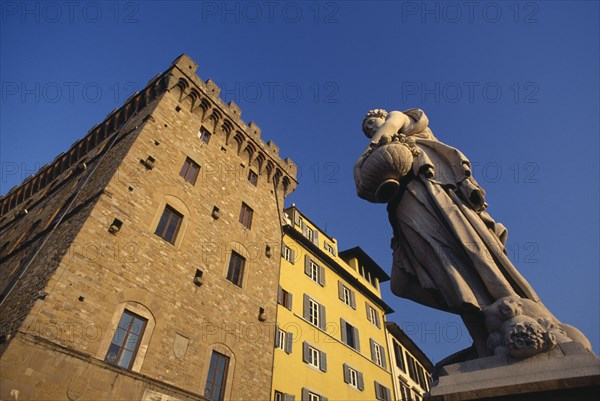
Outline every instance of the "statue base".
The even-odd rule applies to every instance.
[[[600,391],[600,359],[577,343],[571,342],[559,344],[549,352],[520,360],[507,356],[494,356],[443,366],[438,371],[439,376],[432,387],[426,401],[465,401],[472,400],[505,401],[538,400],[551,401],[596,400]]]

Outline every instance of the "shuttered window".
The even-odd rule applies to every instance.
[[[357,389],[363,392],[364,388],[364,381],[363,374],[357,370],[351,367],[347,364],[343,364],[344,382]]]
[[[376,364],[385,369],[387,368],[387,365],[385,355],[385,349],[379,344],[371,338],[370,340],[371,356],[371,360]]]
[[[345,304],[349,306],[354,309],[356,309],[356,303],[355,292],[349,288],[340,281],[338,281],[338,296],[341,301]]]
[[[325,330],[326,324],[326,320],[325,307],[310,297],[306,294],[304,294],[303,316],[305,320],[306,320],[315,326],[321,328],[319,329]]]
[[[303,361],[308,364],[324,372],[328,371],[327,370],[327,357],[326,353],[318,349],[307,342],[303,342]]]
[[[381,328],[381,324],[379,314],[376,309],[367,302],[365,302],[366,313],[367,315],[367,320],[368,320],[379,328]]]
[[[360,345],[358,329],[347,322],[342,318],[340,320],[340,324],[341,340],[346,344],[351,347],[360,352]]]
[[[284,351],[285,353],[289,354],[292,352],[293,338],[293,333],[289,332],[286,332],[277,327],[275,329],[275,347],[280,349]]]
[[[279,286],[278,289],[278,304],[279,304],[285,307],[290,310],[292,310],[292,307],[293,295]]]
[[[376,399],[382,401],[391,401],[391,394],[389,388],[386,387],[376,381],[374,382],[375,386],[375,391]]]
[[[321,286],[325,286],[325,271],[324,267],[319,264],[314,260],[307,254],[305,258],[304,270],[306,275]]]

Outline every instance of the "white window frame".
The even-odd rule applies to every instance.
[[[319,304],[315,301],[309,298],[309,322],[314,325],[314,326],[319,327]]]
[[[345,286],[344,285],[342,290],[343,292],[343,302],[348,306],[352,307],[351,296],[351,294],[350,289],[349,289]]]
[[[349,381],[350,379],[349,385],[353,387],[358,389],[358,372],[352,368],[348,367],[349,377]]]
[[[293,263],[292,258],[292,253],[291,249],[287,246],[284,245],[284,247],[283,258],[287,261],[291,263]]]
[[[315,393],[309,392],[308,397],[309,395],[309,401],[321,401],[321,397]]]
[[[318,283],[319,283],[319,266],[311,260],[310,263],[310,273],[311,273],[309,277],[314,281]]]
[[[369,306],[368,305],[369,318],[368,320],[372,323],[374,323],[376,320],[375,316],[375,312],[373,308]]]
[[[383,365],[382,351],[382,347],[378,344],[375,343],[374,346],[374,353],[375,361],[374,361],[378,366],[382,367]]]
[[[369,320],[371,323],[376,325],[378,320],[377,312],[373,307],[369,306]]]
[[[320,356],[321,351],[311,346],[309,346],[308,364],[320,370],[320,364],[321,354]]]
[[[412,400],[411,390],[410,387],[405,384],[401,382],[400,383],[401,400],[398,401],[407,401]]]
[[[286,332],[282,330],[278,330],[277,332],[278,338],[278,348],[285,351],[286,347],[285,348],[286,342]]]
[[[314,234],[313,230],[309,228],[307,228],[306,233],[306,237],[309,241],[313,242]]]
[[[336,253],[334,248],[333,245],[332,245],[327,242],[324,243],[325,250],[334,256],[336,256]]]

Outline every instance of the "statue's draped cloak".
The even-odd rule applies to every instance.
[[[508,296],[516,296],[538,301],[536,293],[516,269],[505,254],[506,229],[500,224],[495,223],[485,211],[484,191],[471,176],[470,165],[465,156],[456,149],[437,141],[427,126],[426,118],[420,110],[406,112],[416,121],[404,134],[414,140],[420,152],[415,158],[411,175],[403,184],[399,195],[388,207],[395,234],[393,245],[394,252],[392,276],[392,289],[398,292],[398,288],[407,286],[399,281],[410,279],[419,281],[415,284],[434,293],[435,304],[410,291],[400,295],[431,306],[456,313],[481,310],[498,299]]]

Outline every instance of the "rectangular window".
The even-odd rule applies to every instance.
[[[185,161],[183,165],[179,175],[185,179],[188,182],[193,185],[195,184],[200,170],[200,166],[188,157]]]
[[[317,368],[320,368],[320,353],[317,349],[310,347],[309,348],[309,364]]]
[[[277,327],[275,329],[275,348],[278,348],[289,354],[292,352],[293,338],[293,333],[289,332],[286,332]]]
[[[309,322],[314,325],[317,326],[319,325],[319,304],[314,301],[311,298],[309,301]]]
[[[358,378],[357,371],[351,368],[349,368],[349,384],[354,387],[358,388]]]
[[[328,371],[327,370],[327,362],[326,353],[314,347],[306,342],[303,342],[303,362],[304,362],[324,372]]]
[[[279,285],[278,292],[278,304],[279,304],[285,307],[290,310],[291,310],[292,306],[292,298],[293,298],[292,294],[285,290],[280,286]]]
[[[307,239],[308,239],[312,242],[313,242],[314,236],[314,231],[312,229],[308,228],[306,230],[306,235],[305,235]]]
[[[111,344],[105,357],[105,362],[127,369],[131,369],[135,360],[140,342],[146,326],[147,320],[125,309],[112,339]]]
[[[342,342],[360,352],[360,347],[359,334],[357,328],[356,328],[344,320],[344,319],[340,319],[340,324],[341,338]]]
[[[258,175],[252,170],[249,170],[248,176],[248,180],[252,185],[257,186],[258,179]]]
[[[379,328],[381,327],[380,322],[379,315],[376,309],[373,307],[367,302],[365,303],[366,307],[367,319],[373,324],[377,326]]]
[[[174,244],[183,219],[183,215],[176,211],[175,209],[168,205],[166,205],[158,225],[156,229],[155,234],[159,236],[169,242]]]
[[[410,378],[414,381],[418,383],[418,376],[417,378],[416,370],[415,361],[413,357],[407,353],[406,356],[408,369]]]
[[[276,390],[274,393],[274,401],[283,401],[283,393],[280,392]]]
[[[344,379],[345,383],[347,383],[351,386],[361,391],[364,390],[364,381],[362,373],[353,368],[346,364],[343,364],[344,375]]]
[[[208,144],[210,140],[212,135],[211,134],[206,128],[202,127],[201,127],[199,132],[198,135],[199,139],[203,142],[207,144]]]
[[[420,386],[423,390],[428,391],[427,387],[427,383],[425,379],[425,376],[423,368],[419,365],[417,367],[417,372],[418,382]]]
[[[404,352],[402,346],[395,341],[393,341],[393,346],[395,357],[396,364],[399,369],[406,373],[406,367],[404,361]]]
[[[311,261],[310,264],[310,273],[309,275],[312,280],[316,282],[320,281],[319,280],[319,266],[315,263]]]
[[[325,241],[324,246],[325,250],[334,256],[336,255],[336,253],[334,247],[330,244],[326,242]]]
[[[206,384],[204,394],[205,397],[212,401],[223,401],[229,364],[229,357],[226,356],[215,351],[212,352],[209,370]]]
[[[304,294],[303,317],[305,320],[317,327],[324,330],[326,325],[326,314],[325,307],[317,302],[311,298],[306,294]]]
[[[400,389],[402,401],[412,401],[411,395],[411,391],[406,385],[401,382],[400,383]]]
[[[375,352],[375,356],[374,360],[377,365],[381,366],[382,364],[382,354],[381,349],[379,346],[375,346],[374,350]]]
[[[345,329],[346,335],[346,344],[353,348],[356,348],[356,339],[354,333],[355,333],[355,329],[352,325],[348,324],[346,324],[346,331]]]
[[[354,309],[356,309],[356,306],[355,293],[340,281],[338,281],[338,296],[341,301],[345,304],[349,306]]]
[[[287,334],[283,331],[278,329],[277,334],[276,343],[276,347],[282,350],[285,350],[285,334]]]
[[[382,401],[391,401],[391,394],[389,389],[381,384],[375,381],[375,391],[376,399]]]
[[[245,264],[246,259],[234,251],[232,251],[227,275],[227,279],[240,287],[242,287],[243,276],[244,272]]]
[[[372,339],[370,339],[371,353],[371,359],[374,363],[383,368],[386,369],[387,367],[385,356],[385,349],[380,345]]]
[[[247,204],[243,203],[242,203],[239,220],[242,225],[248,229],[250,229],[252,224],[253,213],[253,209],[248,206]]]
[[[295,261],[295,252],[289,247],[285,245],[283,247],[282,254],[283,258],[287,261],[293,264]]]
[[[343,301],[346,305],[350,306],[351,304],[351,300],[350,291],[348,288],[344,287],[343,290]]]
[[[328,401],[327,397],[324,396],[319,394],[313,390],[306,388],[302,388],[301,393],[301,401]]]
[[[311,259],[307,253],[305,256],[305,264],[304,268],[305,274],[311,278],[315,282],[322,286],[325,286],[325,272],[324,268]]]

